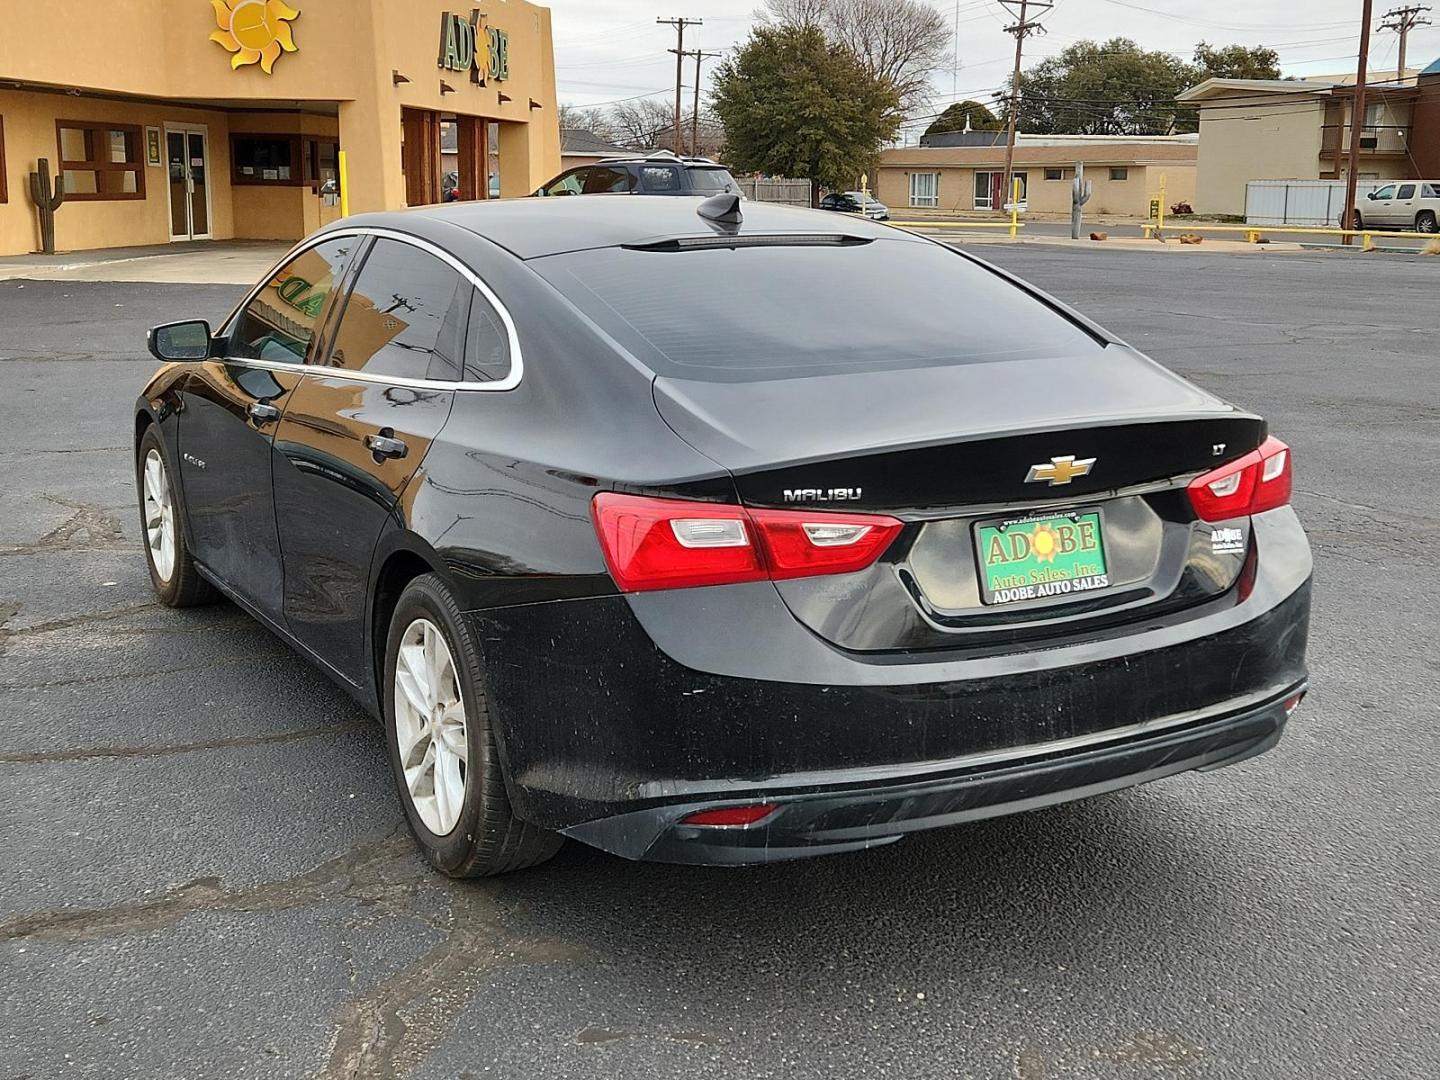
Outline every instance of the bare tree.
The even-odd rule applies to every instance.
[[[592,133],[602,139],[614,141],[615,133],[611,117],[602,107],[583,107],[565,104],[560,104],[558,108],[558,120],[561,131],[578,130]]]
[[[895,89],[905,113],[914,112],[931,98],[930,74],[950,65],[953,38],[950,26],[938,10],[921,0],[764,0],[765,5],[755,16],[772,25],[819,26],[830,41],[846,46],[871,74]]]
[[[640,150],[671,148],[674,140],[674,123],[673,102],[661,96],[616,103],[607,112],[611,138],[629,148]]]

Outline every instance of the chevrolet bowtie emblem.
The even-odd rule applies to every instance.
[[[1069,485],[1075,477],[1083,477],[1089,474],[1097,459],[1091,458],[1078,460],[1072,455],[1067,456],[1054,457],[1047,463],[1031,465],[1025,483],[1048,482],[1049,486]]]

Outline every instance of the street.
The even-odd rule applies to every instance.
[[[1440,453],[1438,259],[1310,253],[1235,255],[993,245],[968,249],[1036,283],[1195,382],[1263,415],[1296,452],[1296,505],[1316,553],[1311,690],[1277,749],[1253,761],[1068,806],[910,838],[877,851],[738,871],[629,863],[571,843],[548,865],[502,879],[453,883],[424,866],[407,835],[377,726],[323,676],[231,604],[173,612],[154,604],[140,546],[131,459],[133,400],[154,366],[143,345],[148,325],[194,315],[218,322],[242,293],[240,286],[0,280],[0,461],[9,511],[0,521],[0,913],[0,1078],[40,1077],[797,1078],[1383,1078],[1433,1075],[1439,1055],[1440,800],[1436,796],[1440,507],[1431,473]],[[987,315],[956,300],[957,331]]]

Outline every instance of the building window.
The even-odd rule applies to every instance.
[[[1064,178],[1064,168],[1050,168],[1046,167],[1044,171],[1044,179],[1047,181],[1062,181]]]
[[[301,158],[299,135],[265,135],[231,134],[232,179],[235,184],[298,185],[305,183]]]
[[[141,199],[145,197],[142,130],[139,126],[91,123],[82,121],[60,120],[56,122],[61,174],[64,180],[66,198],[84,201]]]
[[[938,173],[911,173],[909,179],[909,206],[914,207],[938,207]]]
[[[323,185],[332,180],[338,182],[338,142],[327,139],[310,139],[307,144],[306,179],[318,194]]]
[[[1109,179],[1112,181],[1124,181],[1128,180],[1128,167],[1111,167],[1109,170]]]

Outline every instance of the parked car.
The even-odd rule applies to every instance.
[[[1364,201],[1352,213],[1351,228],[1381,228],[1428,233],[1440,233],[1440,180],[1408,180],[1384,185],[1366,195]]]
[[[675,195],[694,195],[737,194],[741,189],[727,168],[711,160],[701,157],[680,157],[666,151],[624,158],[606,158],[596,163],[567,170],[536,190],[535,196],[590,194]]]
[[[871,196],[866,192],[848,192],[830,193],[821,199],[819,208],[823,210],[860,214],[875,220],[888,220],[890,216],[888,207]]]
[[[1291,501],[1292,454],[1259,417],[1182,380],[1056,300],[968,253],[872,222],[728,197],[477,201],[347,218],[301,241],[215,330],[199,319],[154,328],[148,346],[163,364],[136,401],[134,454],[146,560],[159,601],[176,608],[229,596],[380,718],[406,819],[430,862],[450,875],[491,874],[542,862],[567,836],[628,858],[732,864],[868,848],[926,829],[1036,808],[1243,760],[1273,747],[1305,691],[1311,555]]]

